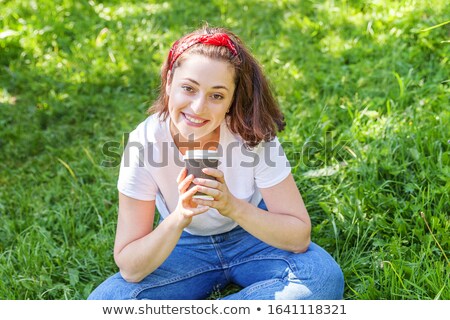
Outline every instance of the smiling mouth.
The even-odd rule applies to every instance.
[[[184,113],[182,113],[183,117],[190,123],[196,126],[200,126],[205,124],[210,120],[203,120],[196,118],[193,117]]]

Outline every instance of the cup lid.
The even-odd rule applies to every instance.
[[[219,153],[218,151],[208,150],[187,150],[184,156],[183,157],[184,160],[191,159],[213,159],[211,160],[219,159]]]

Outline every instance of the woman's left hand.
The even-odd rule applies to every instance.
[[[215,199],[211,200],[198,199],[194,198],[193,201],[201,205],[205,205],[218,210],[221,215],[225,216],[229,216],[236,210],[238,199],[234,197],[228,189],[225,181],[223,172],[217,169],[209,168],[205,168],[201,170],[206,174],[214,177],[218,180],[216,180],[197,178],[193,179],[193,183],[199,186],[197,190],[211,196]]]

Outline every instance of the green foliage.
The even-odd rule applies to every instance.
[[[287,128],[280,136],[314,225],[313,240],[329,251],[343,268],[346,280],[345,299],[450,299],[449,282],[450,143],[449,56],[450,8],[444,0],[422,1],[323,0],[289,1],[140,1],[0,0],[0,219],[0,297],[4,299],[84,299],[94,287],[117,270],[112,256],[117,206],[116,184],[118,168],[114,163],[123,148],[123,136],[145,118],[145,111],[158,92],[160,66],[174,40],[207,21],[211,25],[228,27],[243,38],[264,67],[286,116]]]

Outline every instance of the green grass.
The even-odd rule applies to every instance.
[[[346,280],[345,299],[449,299],[450,213],[450,108],[449,93],[450,23],[426,30],[450,20],[450,9],[445,0],[423,1],[311,1],[217,1],[205,2],[99,1],[0,0],[0,299],[85,299],[92,289],[117,270],[112,255],[117,209],[117,166],[102,167],[102,162],[116,160],[103,153],[104,143],[117,142],[117,154],[123,149],[123,134],[130,131],[145,118],[145,111],[157,92],[160,65],[173,41],[183,34],[207,21],[212,25],[226,26],[243,38],[263,65],[285,114],[288,126],[280,135],[293,166],[293,172],[313,222],[313,240],[329,251],[343,268]]]

